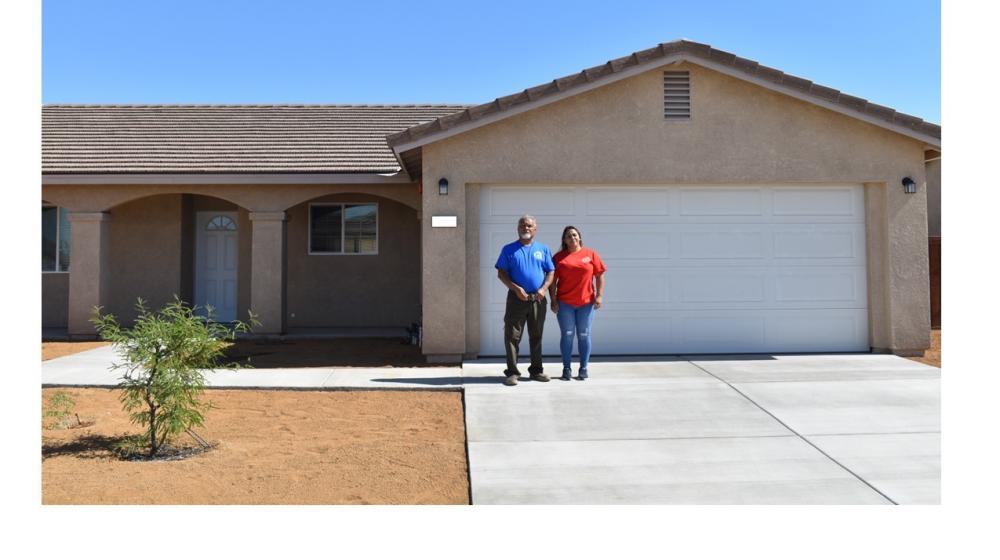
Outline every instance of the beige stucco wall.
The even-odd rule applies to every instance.
[[[926,163],[926,178],[928,213],[928,235],[932,237],[941,237],[941,170],[942,162],[940,158]]]
[[[141,297],[150,309],[158,309],[173,299],[173,295],[181,293],[181,214],[182,204],[181,195],[156,195],[111,208],[110,239],[110,265],[112,269],[110,280],[109,300],[106,305],[106,311],[114,314],[126,324],[134,320],[136,299]]]
[[[308,255],[308,202],[295,206],[288,210],[287,243],[287,324],[289,328],[304,327],[372,327],[405,326],[420,319],[419,296],[420,266],[420,233],[416,210],[385,198],[357,194],[323,196],[310,202],[374,202],[378,204],[378,255]]]
[[[477,353],[479,346],[479,281],[497,281],[478,278],[478,185],[487,183],[514,184],[622,184],[834,182],[867,183],[872,194],[883,197],[884,207],[867,217],[884,221],[869,240],[869,262],[885,262],[884,270],[871,277],[869,287],[873,318],[872,347],[905,353],[929,346],[926,236],[927,227],[926,192],[905,196],[899,183],[905,175],[924,183],[923,145],[918,141],[695,65],[685,64],[692,79],[692,118],[684,123],[662,119],[662,68],[647,72],[423,147],[423,184],[436,185],[439,177],[447,177],[452,187],[449,196],[439,196],[433,188],[423,192],[423,215],[458,215],[459,228],[431,229],[428,219],[423,221],[423,302],[424,352],[434,357]],[[451,304],[457,299],[466,302],[464,307]]]

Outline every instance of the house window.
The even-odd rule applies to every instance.
[[[353,204],[327,203],[314,203],[309,205],[309,254],[378,254],[378,207],[376,203]]]
[[[70,263],[70,224],[68,218],[68,213],[65,208],[50,206],[42,206],[42,272],[68,272]]]

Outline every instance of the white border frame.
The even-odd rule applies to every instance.
[[[306,234],[307,250],[307,255],[312,256],[378,256],[380,252],[380,239],[381,235],[380,228],[380,210],[378,202],[361,202],[357,201],[349,202],[325,201],[327,202],[309,202],[307,209],[307,230]],[[344,218],[346,213],[342,211],[341,252],[315,252],[311,250],[311,237],[312,233],[311,224],[311,220],[312,214],[311,210],[313,206],[339,206],[343,207],[347,205],[374,205],[376,210],[376,228],[375,251],[371,252],[354,253],[342,252],[345,245],[346,228],[344,226]]]
[[[61,221],[59,213],[62,208],[61,206],[50,204],[42,204],[42,208],[55,208],[57,212],[56,231],[56,249],[55,270],[50,271],[44,270],[41,271],[42,274],[69,274],[70,272],[68,268],[64,271],[59,269],[60,260],[59,257],[60,252],[59,249],[59,244],[61,236]]]

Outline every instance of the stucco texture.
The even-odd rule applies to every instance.
[[[495,278],[478,279],[478,184],[639,184],[866,183],[884,199],[884,209],[869,210],[868,220],[882,220],[868,241],[869,263],[884,261],[884,271],[869,277],[869,300],[873,315],[872,347],[905,353],[929,346],[929,316],[927,278],[927,192],[904,196],[899,181],[907,175],[924,184],[924,145],[919,141],[696,65],[685,63],[669,68],[691,70],[691,120],[667,122],[663,117],[662,72],[659,68],[423,146],[423,181],[429,186],[446,176],[453,188],[447,197],[428,189],[423,196],[423,215],[458,215],[458,228],[431,229],[427,219],[423,224],[423,300],[424,352],[433,355],[475,354],[479,348],[479,282]],[[457,299],[465,301],[464,308],[449,303]]]

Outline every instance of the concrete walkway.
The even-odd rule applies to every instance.
[[[594,360],[589,381],[522,382],[513,388],[500,384],[503,365],[498,359],[467,362],[462,367],[248,369],[207,373],[211,387],[410,389],[464,389],[472,500],[479,504],[940,504],[940,370],[892,355],[854,355],[746,356],[670,356],[626,361]],[[42,363],[42,385],[114,386],[120,374],[107,370],[115,355],[108,346]],[[558,375],[560,364],[546,360],[546,372]]]
[[[248,368],[235,371],[227,370],[214,370],[205,372],[208,386],[213,388],[324,389],[379,389],[383,390],[406,389],[443,389],[459,390],[462,386],[462,369],[458,367],[380,367],[376,368],[298,368],[278,369]],[[112,348],[108,346],[42,362],[42,385],[91,386],[116,386],[124,371],[113,371],[108,368],[117,358]]]

